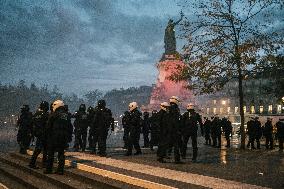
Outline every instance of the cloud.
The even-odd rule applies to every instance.
[[[155,64],[159,59],[163,51],[163,39],[164,27],[168,18],[136,15],[128,15],[120,11],[117,6],[117,1],[106,0],[102,1],[98,0],[67,0],[63,1],[27,0],[24,1],[17,0],[13,1],[0,1],[0,47],[1,71],[0,78],[2,82],[16,82],[20,79],[24,79],[28,82],[35,82],[41,84],[58,85],[66,92],[79,92],[94,88],[106,90],[116,88],[143,85],[150,85],[155,82],[156,69]]]

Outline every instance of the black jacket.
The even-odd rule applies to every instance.
[[[72,132],[73,130],[70,117],[64,108],[65,107],[60,107],[56,109],[56,111],[50,114],[47,125],[47,143],[48,147],[54,148],[56,149],[60,149],[68,147],[68,143],[71,142],[72,138]]]
[[[45,138],[46,134],[46,129],[49,115],[48,111],[44,111],[40,109],[38,109],[33,116],[33,135],[37,137],[38,138]]]
[[[182,134],[187,135],[197,135],[198,125],[200,126],[201,132],[203,136],[203,125],[201,117],[197,112],[193,111],[186,111],[182,116],[182,120],[181,124],[182,130]]]

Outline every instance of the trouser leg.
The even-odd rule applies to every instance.
[[[260,140],[261,139],[257,138],[256,137],[257,149],[260,149]]]
[[[82,151],[85,151],[86,147],[87,135],[87,130],[85,131],[83,131],[81,135],[82,137]]]
[[[180,162],[180,145],[178,141],[174,142],[174,147],[173,145],[174,149],[174,156],[175,162]]]
[[[283,150],[283,144],[284,138],[280,138],[278,139],[279,143],[279,149],[282,150]]]
[[[133,145],[136,151],[136,153],[139,152],[137,153],[141,153],[141,149],[139,144],[140,134],[138,134],[134,137],[134,141]]]
[[[54,149],[53,148],[49,148],[48,151],[48,157],[46,169],[47,172],[52,172],[53,165],[54,159]]]
[[[217,147],[221,147],[221,135],[220,133],[217,137],[217,141],[218,141]]]
[[[64,149],[60,149],[58,152],[58,163],[57,172],[61,174],[63,174],[64,169],[65,161]]]
[[[186,157],[187,146],[189,139],[190,136],[188,135],[184,135],[183,138],[182,142],[181,155],[182,157]]]
[[[198,149],[197,144],[197,137],[198,136],[195,135],[191,136],[192,144],[193,151],[193,155],[192,160],[196,160],[197,156]]]
[[[41,153],[41,149],[37,149],[37,147],[34,151],[30,161],[30,165],[29,163],[30,166],[35,166],[38,155]]]

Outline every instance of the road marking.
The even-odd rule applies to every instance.
[[[75,169],[76,168],[83,171],[84,171],[98,175],[116,180],[129,184],[137,186],[144,188],[151,189],[177,189],[177,188],[161,184],[145,180],[139,178],[133,177],[126,175],[98,168],[92,167],[94,166],[90,166],[80,163],[76,163]],[[68,166],[74,166],[72,162],[69,160],[65,160],[65,165]],[[33,151],[29,150],[28,150],[27,154],[32,155]],[[40,154],[40,158],[42,158],[42,154]]]
[[[97,163],[111,166],[127,170],[129,170],[149,175],[168,179],[182,182],[195,185],[211,188],[218,189],[225,189],[223,188],[230,189],[269,189],[265,187],[249,184],[228,180],[207,176],[190,173],[179,171],[163,168],[147,165],[135,163],[119,160],[108,158],[100,157],[93,155],[86,154],[75,152],[76,153],[71,152],[67,152],[67,155],[72,156],[79,159],[86,160],[94,161]]]
[[[1,183],[0,184],[0,188],[3,189],[10,189]]]

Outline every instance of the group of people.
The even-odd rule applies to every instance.
[[[191,138],[193,149],[193,153],[192,160],[196,162],[198,148],[197,147],[197,141],[198,127],[200,127],[202,136],[203,134],[203,125],[201,116],[194,110],[194,104],[188,104],[187,108],[187,112],[181,115],[179,107],[179,98],[173,95],[169,100],[170,101],[161,103],[161,108],[158,112],[154,110],[150,118],[148,112],[143,112],[143,118],[141,118],[142,114],[138,109],[138,104],[135,102],[130,103],[129,107],[129,111],[125,112],[122,121],[124,129],[124,137],[123,137],[127,151],[126,156],[132,155],[133,148],[137,151],[133,154],[135,155],[141,154],[141,149],[139,143],[141,133],[143,134],[144,142],[144,147],[149,147],[152,151],[154,146],[158,146],[157,154],[159,162],[164,163],[169,154],[174,150],[174,163],[182,163],[181,158],[186,158],[187,144],[190,138]],[[149,133],[151,133],[151,140],[149,140]]]
[[[47,169],[43,172],[47,174],[53,173],[54,152],[58,152],[58,165],[56,173],[59,174],[63,174],[64,170],[65,157],[64,152],[69,146],[69,144],[72,140],[73,132],[75,135],[75,142],[74,146],[75,150],[83,149],[81,150],[84,151],[86,146],[86,141],[88,126],[89,128],[89,141],[92,152],[96,152],[96,145],[98,142],[98,154],[102,156],[106,156],[106,140],[109,128],[114,129],[114,118],[113,120],[111,111],[107,108],[104,100],[99,100],[98,105],[94,108],[90,107],[87,114],[85,105],[81,104],[78,111],[73,114],[70,113],[66,104],[65,106],[62,100],[57,100],[49,106],[49,103],[45,101],[41,102],[37,111],[33,115],[28,105],[24,105],[21,109],[21,113],[17,122],[19,128],[17,136],[17,140],[20,146],[20,153],[26,154],[31,142],[32,138],[35,137],[36,141],[35,149],[31,158],[29,165],[30,168],[37,168],[36,163],[38,155],[42,152],[43,156],[41,165]],[[74,130],[71,120],[74,117]]]
[[[58,167],[56,173],[63,174],[65,157],[64,151],[72,140],[72,135],[75,134],[75,141],[73,147],[75,151],[85,151],[88,138],[89,148],[92,154],[97,154],[101,156],[106,156],[106,141],[108,136],[109,130],[114,130],[114,121],[111,110],[107,108],[105,100],[99,100],[96,107],[90,107],[86,110],[85,104],[81,104],[78,110],[73,114],[70,113],[67,106],[61,100],[57,100],[49,106],[49,102],[42,101],[38,109],[33,115],[30,111],[28,105],[24,105],[21,110],[21,114],[17,123],[19,127],[17,138],[20,148],[20,153],[26,153],[31,141],[31,137],[36,137],[36,145],[29,166],[37,169],[36,160],[41,151],[43,155],[43,167],[46,167],[45,173],[52,173],[54,157],[54,153],[58,151]],[[139,144],[141,132],[143,134],[144,142],[144,147],[149,147],[152,151],[154,146],[158,146],[157,155],[157,160],[162,163],[167,162],[164,160],[169,158],[173,150],[174,154],[174,162],[178,164],[182,163],[181,159],[186,159],[187,145],[190,138],[191,140],[193,153],[191,158],[194,163],[197,159],[198,149],[197,144],[198,128],[200,128],[200,134],[205,137],[205,144],[220,148],[222,131],[224,133],[227,143],[226,148],[230,147],[230,138],[232,135],[232,123],[226,118],[221,119],[217,116],[209,118],[205,117],[203,122],[201,115],[195,111],[194,103],[187,104],[187,111],[182,114],[180,113],[178,97],[172,96],[169,101],[161,103],[159,111],[153,111],[151,117],[148,112],[141,113],[137,103],[133,102],[129,104],[129,109],[124,114],[122,118],[122,124],[124,128],[124,133],[123,138],[127,151],[126,156],[143,154]],[[272,134],[273,128],[270,118],[262,128],[258,118],[253,118],[247,124],[247,132],[249,136],[248,147],[254,148],[254,142],[257,141],[257,148],[260,148],[259,140],[262,132],[266,139],[266,147],[273,148],[273,139]],[[284,118],[277,122],[277,134],[279,141],[279,148],[283,151],[284,129]],[[71,120],[74,119],[74,130]],[[133,147],[136,151],[133,155]]]
[[[265,145],[266,149],[274,149],[274,138],[277,138],[279,141],[279,150],[283,150],[284,129],[284,119],[279,119],[275,126],[276,126],[276,137],[274,137],[274,128],[272,124],[272,118],[268,117],[266,122],[262,127],[258,117],[251,117],[249,121],[247,123],[247,133],[249,137],[248,143],[247,144],[247,148],[256,149],[255,146],[255,141],[257,145],[257,149],[260,149],[260,140],[263,135],[265,138]]]

